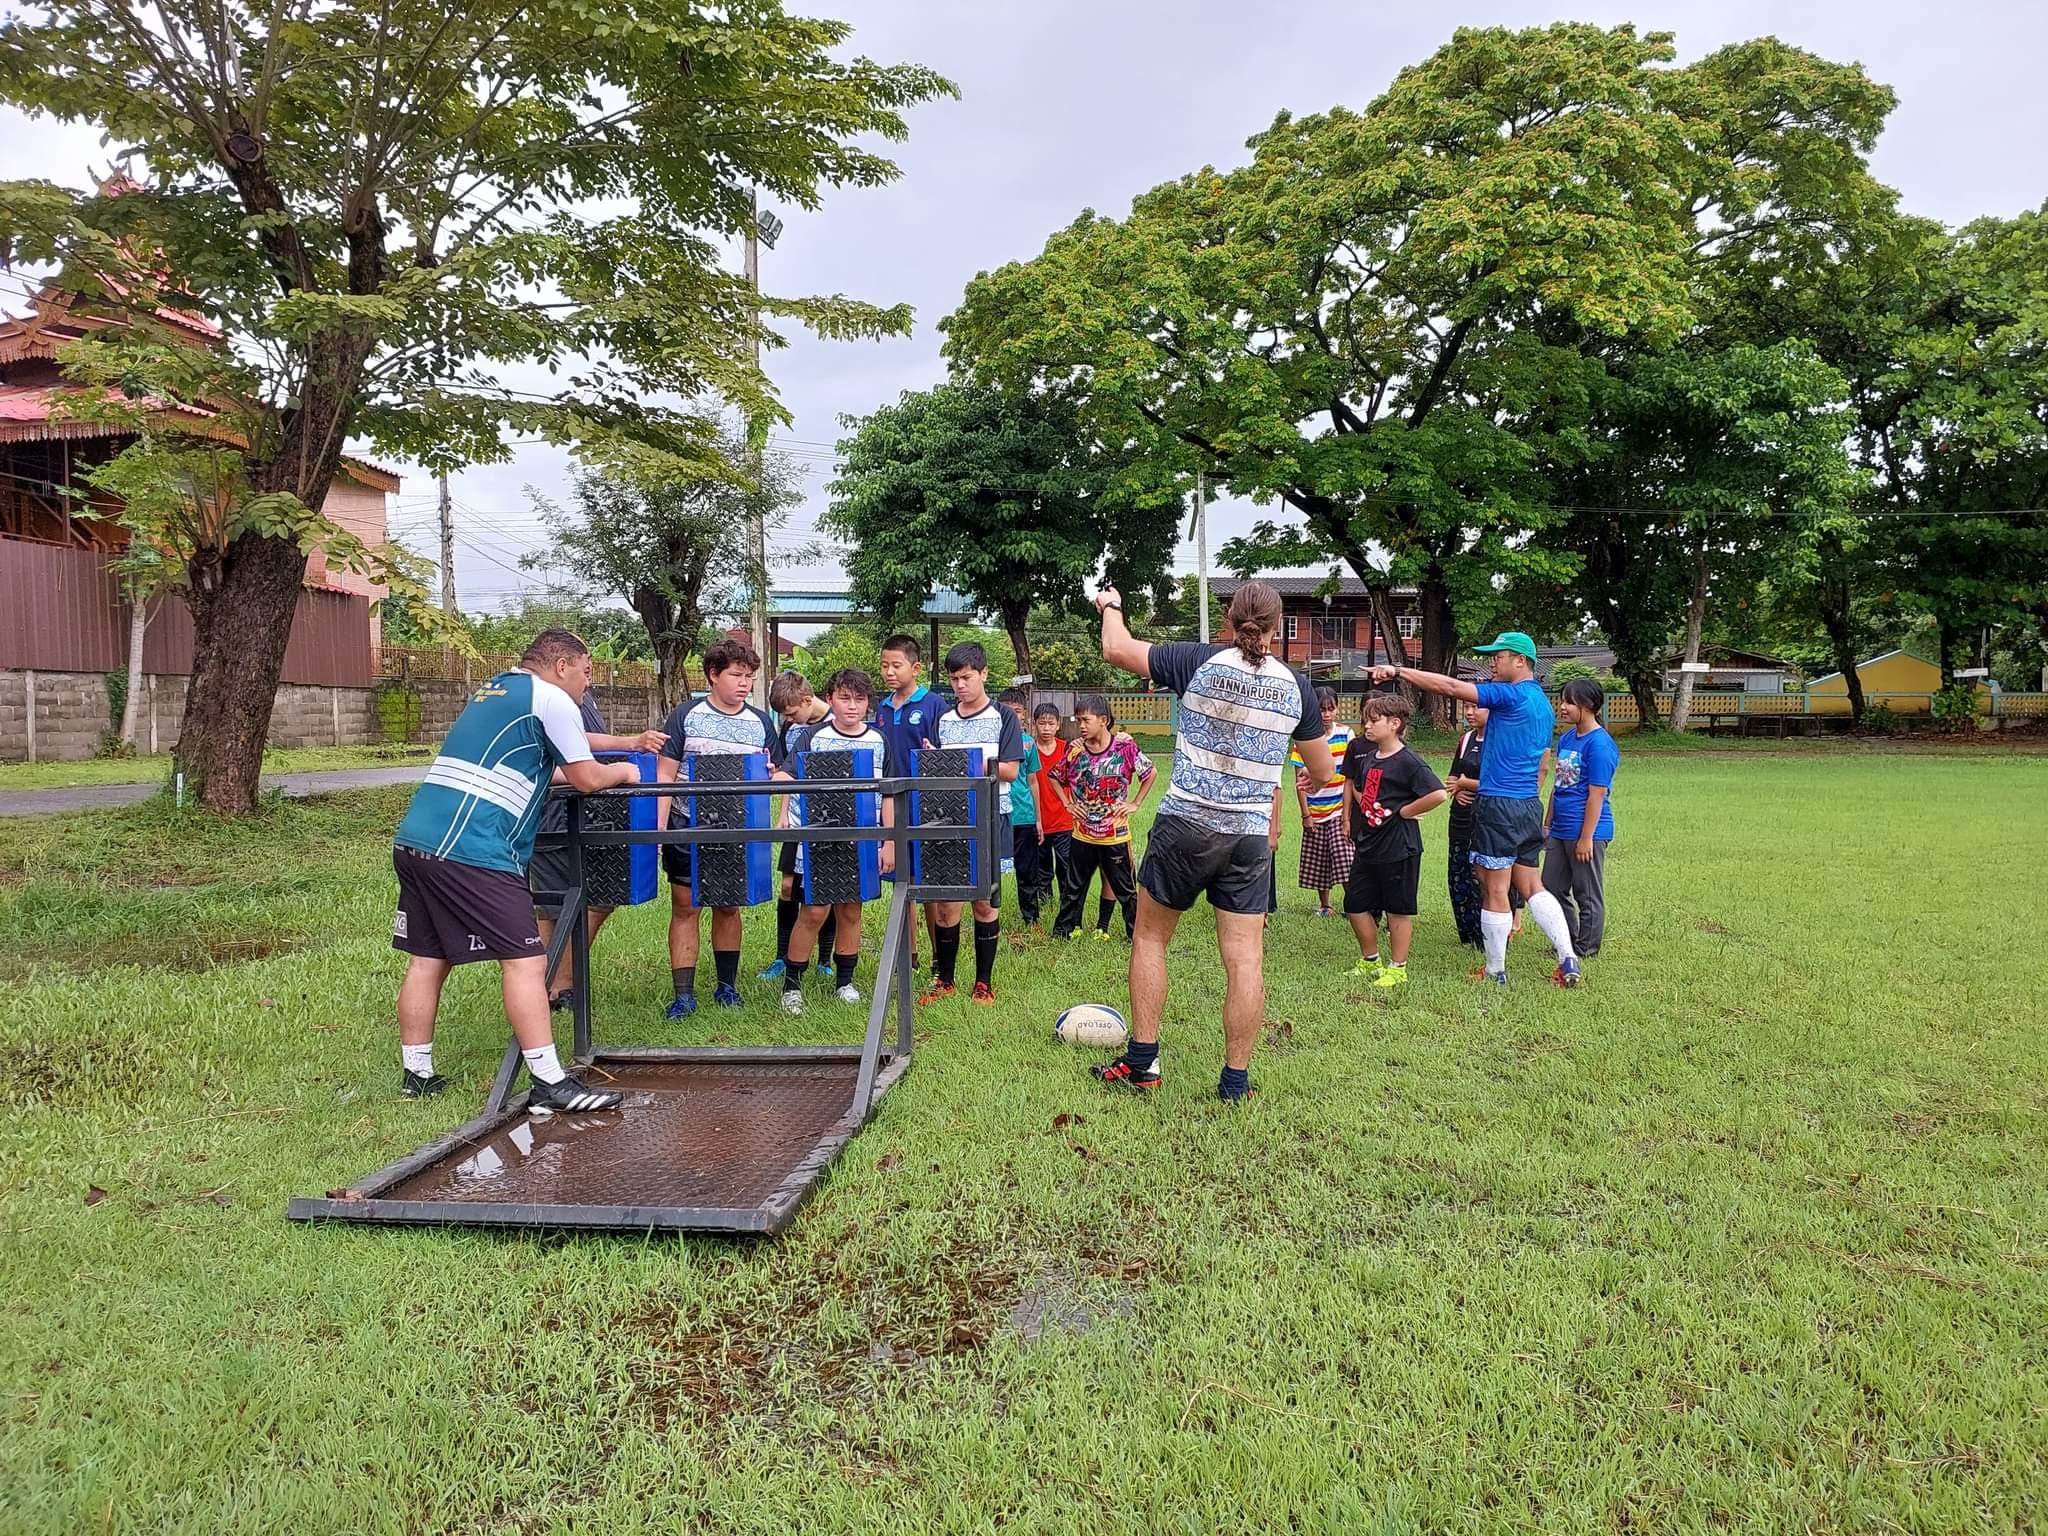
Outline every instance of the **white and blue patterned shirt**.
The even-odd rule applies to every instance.
[[[688,779],[687,758],[692,756],[764,754],[775,767],[782,762],[782,738],[767,713],[748,703],[732,714],[717,709],[708,696],[681,702],[663,725],[668,738],[660,755],[681,765],[678,778]],[[679,797],[670,799],[670,825],[683,825],[687,817]]]
[[[1186,642],[1150,646],[1149,676],[1181,697],[1180,720],[1169,790],[1157,813],[1182,817],[1224,836],[1265,835],[1269,829],[1273,798],[1294,741],[1318,740],[1326,733],[1313,690],[1298,674],[1270,655],[1255,666],[1245,660],[1235,645]]]
[[[990,699],[982,709],[970,715],[962,715],[956,706],[947,709],[938,720],[935,745],[942,748],[982,747],[985,773],[1001,762],[1023,763],[1025,756],[1023,732],[1017,715],[1006,705]],[[1011,785],[1003,782],[999,787],[998,808],[1003,818],[1008,819],[1011,807]]]

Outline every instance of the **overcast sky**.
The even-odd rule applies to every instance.
[[[793,10],[844,17],[856,27],[851,47],[878,60],[922,62],[956,81],[962,97],[916,110],[894,187],[834,194],[815,216],[782,209],[789,228],[764,263],[764,287],[787,294],[834,293],[915,306],[915,334],[887,343],[818,343],[800,334],[768,363],[796,423],[782,435],[806,469],[813,497],[783,542],[799,542],[821,506],[842,415],[863,413],[943,377],[937,328],[975,272],[1037,253],[1047,235],[1085,207],[1121,214],[1136,194],[1193,168],[1242,164],[1245,142],[1283,108],[1300,113],[1367,104],[1403,65],[1426,58],[1460,24],[1539,25],[1561,17],[1674,31],[1682,60],[1766,32],[1835,60],[1856,60],[1901,97],[1873,163],[1911,211],[1952,222],[2037,207],[2048,194],[2048,135],[2041,130],[2040,60],[2048,54],[2048,5],[2038,0],[1953,0],[1937,6],[1893,0],[1669,0],[1659,5],[1468,4],[1425,16],[1357,3],[1308,0],[1269,9],[1234,0],[1035,0],[1003,7],[916,0],[789,0]],[[457,475],[458,585],[465,608],[499,608],[525,584],[517,557],[535,541],[525,485],[560,492],[567,459],[544,447],[524,447],[513,462]],[[105,159],[96,132],[28,122],[0,108],[0,174],[79,182]],[[426,553],[434,548],[432,481],[415,473],[393,511],[392,531]],[[1258,513],[1227,505],[1212,517],[1212,542],[1244,530]],[[834,569],[778,572],[778,584],[831,582]]]

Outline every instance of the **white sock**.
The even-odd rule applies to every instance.
[[[531,1075],[538,1082],[550,1084],[562,1081],[566,1074],[559,1061],[556,1047],[551,1043],[543,1047],[522,1051],[522,1056]]]
[[[1487,909],[1480,912],[1486,971],[1490,974],[1503,974],[1505,970],[1505,957],[1512,925],[1511,913]]]
[[[1387,964],[1388,968],[1398,970],[1405,969],[1406,962],[1400,961],[1389,961]]]
[[[404,1070],[422,1077],[430,1077],[434,1075],[432,1052],[432,1042],[420,1045],[402,1044],[401,1048]]]
[[[1575,958],[1570,938],[1568,922],[1559,900],[1547,890],[1539,889],[1528,901],[1528,912],[1552,944],[1559,961]]]

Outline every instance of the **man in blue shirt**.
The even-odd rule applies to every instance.
[[[1549,748],[1555,718],[1548,698],[1534,676],[1536,654],[1533,640],[1524,632],[1502,632],[1493,643],[1474,648],[1490,658],[1491,680],[1478,683],[1398,665],[1379,665],[1371,672],[1374,682],[1405,681],[1417,689],[1478,704],[1489,711],[1479,790],[1474,803],[1470,856],[1478,875],[1482,896],[1481,926],[1487,980],[1506,984],[1506,951],[1511,928],[1510,889],[1521,895],[1531,916],[1556,950],[1557,966],[1552,979],[1565,988],[1579,985],[1580,971],[1563,908],[1543,887],[1537,870],[1545,836],[1540,784],[1543,759]]]
[[[426,1097],[443,1091],[447,1081],[433,1070],[432,1041],[441,990],[452,966],[491,959],[502,964],[504,1005],[533,1082],[527,1102],[532,1114],[617,1109],[623,1096],[591,1089],[561,1066],[554,1045],[545,977],[546,963],[526,877],[551,778],[558,767],[571,787],[586,793],[638,781],[632,763],[595,763],[578,709],[592,676],[585,643],[567,630],[541,632],[521,658],[521,667],[483,683],[458,717],[397,830],[393,857],[400,890],[392,946],[411,957],[398,997],[405,1096]]]

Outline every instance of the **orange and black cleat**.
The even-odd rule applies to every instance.
[[[956,988],[953,983],[934,980],[929,989],[918,998],[918,1006],[922,1007],[931,1005],[948,999],[955,995]]]
[[[1157,1060],[1143,1067],[1134,1066],[1127,1058],[1120,1058],[1105,1065],[1091,1066],[1090,1073],[1107,1086],[1121,1086],[1142,1092],[1158,1088],[1163,1080]]]
[[[974,1003],[986,1006],[994,1005],[997,1000],[992,987],[989,983],[978,981],[973,984],[969,999]]]

